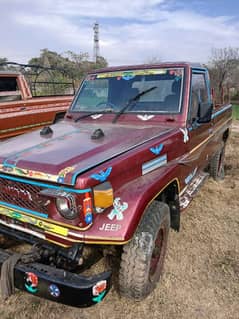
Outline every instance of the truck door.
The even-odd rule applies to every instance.
[[[212,121],[210,121],[207,123],[198,123],[199,116],[202,116],[202,114],[206,114],[210,111],[212,103],[210,93],[208,73],[204,68],[199,70],[192,70],[191,79],[191,86],[189,107],[188,116],[188,135],[189,139],[187,145],[187,149],[189,156],[188,158],[189,160],[188,164],[191,166],[192,171],[202,169],[206,167],[208,161],[209,147],[209,137],[213,130]]]

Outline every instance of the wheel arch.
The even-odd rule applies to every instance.
[[[180,213],[179,198],[180,186],[178,178],[175,178],[171,180],[160,189],[160,191],[151,198],[145,207],[144,212],[150,204],[154,201],[164,202],[165,203],[169,206],[170,212],[170,227],[175,230],[178,231],[180,230]],[[141,218],[142,220],[142,218],[144,214],[142,214]],[[142,221],[140,220],[139,224]]]
[[[179,195],[179,190],[180,188],[178,179],[175,179],[171,181],[152,199],[154,200],[164,202],[169,206],[170,211],[170,215],[171,225],[170,223],[171,228],[177,231],[179,231],[180,227],[180,216]]]
[[[230,131],[228,127],[224,132],[222,138],[223,138],[223,142],[226,143],[228,139]]]
[[[180,219],[179,196],[181,185],[178,178],[177,179],[178,174],[169,174],[168,175],[169,171],[165,173],[164,178],[161,178],[158,182],[158,177],[150,183],[146,176],[141,177],[138,181],[132,181],[119,192],[115,196],[120,198],[128,204],[129,210],[125,214],[126,218],[122,219],[122,230],[121,234],[123,243],[130,241],[140,225],[144,217],[144,215],[147,209],[152,203],[157,201],[165,203],[169,206],[170,216],[171,221],[170,225],[174,230],[179,231],[180,225]]]

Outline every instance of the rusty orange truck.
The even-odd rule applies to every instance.
[[[67,95],[61,95],[33,97],[29,86],[23,74],[15,71],[0,71],[0,140],[4,138],[15,136],[40,127],[54,123],[59,119],[63,117],[72,100],[73,90],[69,91]]]

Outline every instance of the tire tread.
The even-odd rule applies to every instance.
[[[149,266],[148,258],[151,258],[151,254],[148,253],[151,247],[147,250],[147,245],[153,245],[156,236],[158,232],[158,229],[163,220],[167,221],[168,229],[170,224],[170,214],[168,205],[164,203],[153,201],[146,210],[142,220],[131,241],[123,247],[119,275],[119,289],[121,294],[138,300],[146,297],[154,288],[157,282],[149,282],[148,276]],[[151,237],[152,239],[150,243],[147,241]]]

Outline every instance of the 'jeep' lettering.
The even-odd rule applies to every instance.
[[[121,229],[121,225],[120,224],[116,224],[104,223],[100,228],[99,226],[99,230],[102,231],[114,231],[112,232],[119,231]]]

